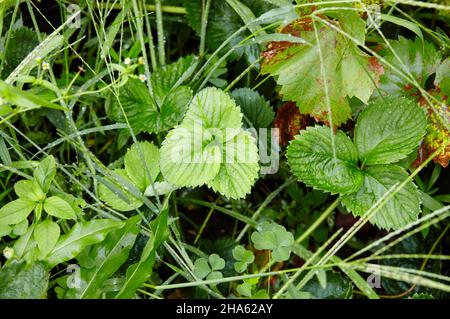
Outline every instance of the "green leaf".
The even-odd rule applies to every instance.
[[[234,100],[227,94],[221,90],[213,87],[208,87],[196,94],[193,98],[186,113],[186,115],[181,125],[182,127],[191,128],[196,124],[199,124],[203,127],[209,129],[218,129],[223,130],[224,134],[227,129],[231,131],[235,128],[241,128],[242,124],[242,115]],[[230,133],[229,138],[234,137]]]
[[[80,277],[81,286],[69,289],[65,297],[68,298],[85,299],[92,298],[99,298],[102,292],[102,288],[106,280],[110,278],[120,267],[127,259],[130,251],[133,246],[140,229],[140,223],[141,219],[138,215],[130,218],[126,223],[125,226],[120,229],[110,232],[104,241],[96,245],[90,249],[89,254],[94,261],[93,265],[89,269],[85,268],[81,268]]]
[[[418,36],[420,40],[424,41],[423,33],[422,32],[419,24],[415,22],[412,22],[408,20],[400,18],[390,14],[380,14],[380,19],[387,21],[400,26],[408,29],[413,32]]]
[[[363,172],[364,176],[364,181],[362,186],[357,193],[342,196],[342,203],[356,216],[364,216],[369,209],[373,206],[388,192],[392,192],[392,187],[401,183],[408,178],[407,172],[401,167],[394,165],[379,165],[366,167]],[[397,230],[416,220],[420,212],[420,195],[416,187],[412,182],[408,182],[405,186],[400,189],[393,197],[377,210],[375,214],[369,221],[380,228]]]
[[[36,226],[33,233],[34,238],[41,253],[43,257],[47,256],[53,249],[58,241],[60,234],[60,228],[58,224],[54,222],[49,219],[47,219]]]
[[[287,260],[289,258],[294,242],[294,238],[292,233],[288,232],[285,227],[274,223],[264,222],[258,227],[258,230],[251,235],[251,239],[254,244],[256,249],[261,250],[265,250],[267,249],[272,251],[272,256],[273,260],[278,262]]]
[[[49,35],[36,47],[26,57],[14,70],[15,71],[11,72],[6,80],[6,82],[10,84],[14,82],[20,75],[28,75],[37,65],[36,61],[38,58],[43,59],[47,57],[50,53],[60,47],[64,44],[64,36],[60,34],[61,30],[64,26],[60,26]],[[59,109],[65,109],[59,106],[58,106]],[[67,24],[70,21],[66,21]]]
[[[126,84],[120,88],[118,97],[110,96],[110,103],[107,108],[107,113],[111,118],[117,122],[125,122],[125,119],[122,108],[135,134],[142,132],[155,133],[166,131],[172,128],[182,120],[192,96],[190,88],[186,86],[180,86],[178,82],[189,69],[193,62],[193,56],[187,56],[163,68],[152,74],[151,78],[154,94],[154,100],[151,96],[146,85],[138,79],[130,78]]]
[[[202,257],[198,259],[194,262],[194,272],[196,276],[200,279],[212,280],[219,279],[223,277],[222,273],[217,270],[225,269],[225,260],[221,258],[218,254],[211,254],[207,259]]]
[[[242,116],[234,102],[226,93],[214,88],[207,88],[198,93],[193,99],[190,105],[185,118],[179,127],[170,132],[163,143],[161,149],[161,170],[166,180],[173,184],[181,186],[200,186],[213,179],[219,171],[221,162],[221,147],[228,135],[226,129],[240,129]],[[236,133],[231,130],[231,135]]]
[[[0,210],[0,225],[14,225],[19,223],[26,219],[35,207],[37,203],[24,199],[20,198],[16,200],[11,202],[10,202],[2,207]]]
[[[410,298],[415,299],[434,299],[434,298],[431,294],[425,293],[416,293]]]
[[[47,193],[54,178],[56,173],[56,163],[54,157],[50,155],[40,162],[38,166],[34,171],[34,179],[44,193]]]
[[[211,274],[210,272],[206,278],[206,280],[217,280],[223,278],[223,274],[221,272],[217,271],[212,271]]]
[[[114,298],[121,299],[132,298],[135,294],[136,290],[141,287],[144,282],[151,276],[156,256],[156,251],[166,239],[168,236],[168,206],[167,208],[168,198],[167,198],[163,205],[163,208],[159,216],[155,220],[150,223],[151,229],[151,234],[149,239],[142,252],[139,262],[138,262],[127,268],[125,282],[120,290]]]
[[[90,245],[98,243],[103,241],[109,232],[115,229],[120,228],[125,224],[122,222],[106,219],[99,219],[86,222],[80,222],[74,225],[74,227],[66,234],[60,237],[55,247],[45,260],[51,269],[58,264],[69,260],[76,257],[83,249]]]
[[[21,222],[15,225],[14,224],[13,230],[13,234],[17,236],[21,236],[25,234],[27,231],[29,224],[28,219],[26,219]]]
[[[340,274],[332,271],[326,271],[326,280],[325,287],[322,287],[318,278],[315,278],[311,280],[303,287],[302,291],[308,292],[316,298],[319,299],[345,299],[351,297],[353,292],[352,283],[347,279]]]
[[[144,191],[149,185],[155,181],[159,173],[159,149],[153,144],[146,141],[133,144],[126,154],[124,159],[125,169],[128,176],[139,190]]]
[[[165,98],[164,103],[158,110],[147,89],[147,86],[139,80],[135,79],[129,79],[127,83],[120,89],[119,101],[115,98],[111,97],[112,100],[107,111],[108,115],[115,121],[125,123],[125,116],[122,114],[125,113],[129,123],[135,134],[142,132],[157,133],[169,130],[181,121],[192,96],[189,88],[185,87],[179,87],[172,92]]]
[[[234,268],[236,272],[241,273],[246,271],[249,264],[253,263],[255,259],[253,252],[249,250],[246,250],[243,246],[239,245],[233,249],[233,258],[238,261],[234,263]]]
[[[212,254],[208,257],[208,261],[211,267],[212,272],[213,271],[222,270],[225,266],[225,260],[222,258],[217,254]]]
[[[133,210],[142,206],[143,202],[128,192],[124,190],[118,186],[114,185],[108,186],[102,183],[99,186],[99,198],[110,206],[117,210],[122,211],[129,211]],[[120,179],[121,179],[133,186],[133,183],[124,169],[116,169],[112,171],[112,175],[121,178],[114,182],[114,184],[121,185]],[[119,190],[123,193],[120,197],[118,191],[114,191],[110,189],[110,187]],[[125,196],[125,198],[122,197]]]
[[[0,225],[0,238],[8,235],[11,233],[12,229],[10,226],[6,225]]]
[[[227,142],[223,148],[222,163],[219,171],[212,181],[207,182],[207,185],[217,192],[229,198],[237,199],[245,197],[251,190],[252,186],[258,177],[259,167],[258,163],[259,158],[255,140],[248,132],[242,131],[231,140]]]
[[[221,161],[221,153],[220,144],[213,142],[222,135],[212,136],[209,134],[211,143],[204,143],[201,136],[183,127],[179,127],[168,133],[162,144],[160,151],[161,156],[160,163],[161,171],[165,179],[172,184],[179,186],[189,186],[194,187],[202,185],[211,180],[216,176],[220,169]],[[203,133],[206,136],[208,132]]]
[[[250,298],[252,295],[252,290],[253,286],[249,283],[245,282],[244,283],[239,285],[236,287],[236,291],[242,296]]]
[[[200,279],[203,279],[207,277],[207,275],[211,273],[211,268],[206,258],[198,258],[194,263],[194,271],[195,275]]]
[[[339,130],[335,135],[329,127],[309,127],[301,132],[290,144],[287,150],[287,154],[288,162],[294,175],[308,186],[312,187],[316,189],[333,193],[351,193],[356,191],[361,186],[363,179],[361,171],[357,168],[358,158],[356,149],[350,138]],[[334,151],[333,148],[333,139],[334,141]]]
[[[438,52],[433,44],[422,40],[418,38],[411,40],[400,36],[398,40],[391,40],[390,44],[395,54],[387,47],[381,52],[385,60],[406,75],[410,74],[418,83],[423,88],[429,76],[436,72],[441,59],[441,54]],[[379,91],[381,95],[390,96],[400,96],[408,94],[412,90],[411,82],[405,79],[389,67],[385,66],[386,73],[381,77],[380,82]]]
[[[25,262],[14,261],[2,267],[0,271],[0,299],[41,299],[46,298],[47,291],[49,280],[49,276],[45,267],[42,263],[34,263],[28,264]]]
[[[418,147],[421,140],[425,134],[427,122],[424,111],[416,102],[403,98],[390,98],[388,99],[379,99],[372,103],[359,115],[355,131],[355,141],[358,151],[360,159],[364,165],[370,165],[394,163],[404,158]]]
[[[159,68],[156,72],[152,72],[151,79],[152,86],[156,101],[156,103],[160,106],[164,105],[164,100],[171,92],[175,92],[177,88],[181,84],[179,79],[183,79],[191,72],[189,72],[192,67],[197,59],[197,58],[192,55],[187,55],[189,56],[182,57],[175,62],[164,66]],[[184,105],[187,105],[188,100]]]
[[[58,218],[65,219],[76,219],[77,217],[71,205],[61,198],[57,196],[53,196],[47,198],[44,203],[44,209],[48,214]]]
[[[270,126],[273,120],[275,115],[268,101],[264,100],[266,99],[258,93],[249,88],[241,88],[235,90],[230,94],[240,108],[242,113],[244,114],[244,122],[246,127],[262,128],[266,128]]]
[[[45,195],[37,183],[33,180],[20,180],[14,184],[14,190],[18,197],[29,200],[35,202],[41,201],[41,200],[45,198]]]
[[[358,12],[352,10],[353,5],[349,3],[331,3],[323,6],[329,8],[326,13],[327,16],[337,19],[343,31],[347,33],[361,43],[364,43],[365,39],[366,29],[366,21],[363,20]],[[331,8],[337,8],[334,10]]]
[[[153,196],[157,196],[169,194],[171,192],[177,189],[178,189],[178,187],[172,184],[165,181],[161,181],[163,182],[156,182],[152,185],[148,186],[144,194],[146,196],[152,197]]]
[[[232,99],[223,91],[213,88],[207,88],[198,93],[193,99],[182,123],[168,134],[162,145],[160,166],[165,180],[174,185],[195,187],[206,184],[210,187],[228,197],[235,198],[240,198],[249,192],[256,178],[259,169],[256,143],[250,135],[242,131],[242,115]]]
[[[50,102],[46,99],[8,84],[1,80],[0,81],[0,95],[5,102],[12,105],[17,106],[14,112],[18,113],[40,108],[45,107],[50,109],[61,110],[65,111],[67,109],[57,104]]]
[[[25,257],[30,250],[36,246],[36,242],[33,238],[34,227],[33,223],[28,229],[25,234],[19,237],[14,243],[13,248],[16,256],[21,259]]]
[[[4,53],[4,68],[2,72],[2,78],[6,78],[26,57],[39,43],[38,37],[37,33],[33,30],[26,27],[20,27],[7,33],[10,39],[7,49]]]
[[[373,67],[374,62],[364,53],[360,50],[356,44],[338,32],[325,25],[316,24],[317,32],[320,40],[317,39],[312,20],[307,18],[297,20],[283,29],[282,33],[292,34],[305,40],[311,44],[304,44],[280,42],[269,44],[267,51],[263,53],[262,73],[277,77],[277,84],[281,86],[280,93],[284,101],[292,101],[296,103],[302,113],[311,115],[321,121],[328,122],[332,119],[333,125],[338,126],[351,118],[351,110],[346,97],[356,97],[366,104],[375,89],[379,74],[378,69]]]
[[[84,199],[80,197],[76,197],[70,194],[62,192],[56,192],[57,196],[61,198],[67,202],[72,208],[77,216],[81,216],[83,214],[83,210],[86,205],[86,203]]]

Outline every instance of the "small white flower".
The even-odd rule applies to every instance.
[[[131,63],[131,59],[129,58],[125,58],[124,63],[125,65],[129,66]]]
[[[148,79],[147,78],[144,74],[141,74],[140,73],[139,78],[142,82],[144,82]]]
[[[47,62],[43,62],[42,65],[43,70],[49,70],[50,68],[50,64]]]
[[[140,65],[144,65],[145,63],[144,58],[143,57],[139,57],[138,62]]]
[[[9,259],[13,257],[14,255],[14,249],[11,247],[7,247],[3,250],[3,254],[6,259]]]

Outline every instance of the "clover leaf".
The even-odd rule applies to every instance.
[[[265,222],[258,226],[259,230],[251,235],[251,239],[254,244],[256,249],[261,250],[271,250],[273,260],[278,262],[287,260],[289,258],[294,242],[294,238],[292,234],[283,226],[273,223]]]
[[[222,273],[219,271],[225,268],[225,260],[221,258],[218,254],[211,254],[207,259],[202,257],[198,259],[194,262],[194,272],[199,279],[203,279],[210,280],[219,279],[223,277]]]
[[[249,250],[246,250],[243,246],[239,245],[233,249],[232,253],[235,260],[237,260],[238,261],[234,263],[234,269],[239,273],[245,272],[249,264],[251,264],[255,259],[253,252]]]
[[[243,280],[244,282],[236,287],[236,291],[240,294],[239,295],[245,298],[260,299],[268,299],[269,297],[268,292],[262,289],[258,290],[257,291],[257,286],[260,280],[259,278],[249,278]]]

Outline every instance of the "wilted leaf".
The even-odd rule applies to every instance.
[[[302,38],[310,44],[302,44],[286,42],[271,42],[263,54],[262,73],[269,73],[277,78],[277,84],[281,86],[280,93],[284,101],[294,101],[300,109],[301,113],[310,115],[318,120],[329,123],[331,117],[334,127],[344,123],[351,117],[351,110],[346,97],[357,97],[366,104],[376,87],[379,76],[379,68],[374,68],[372,59],[359,49],[356,44],[328,26],[316,22],[318,37],[317,39],[312,18],[301,18],[283,28],[280,32]],[[335,27],[340,27],[343,23],[329,20]]]
[[[274,127],[278,129],[278,136],[276,136],[280,145],[285,146],[302,130],[306,128],[311,123],[312,119],[308,115],[304,115],[299,112],[299,108],[297,106],[294,102],[287,102],[277,109],[276,117],[274,123]]]
[[[410,40],[400,36],[398,40],[391,40],[390,44],[395,54],[390,49],[386,47],[381,53],[386,61],[398,69],[405,74],[410,75],[416,80],[421,87],[424,87],[429,76],[436,72],[441,59],[441,56],[433,44],[422,40],[418,38],[414,40]],[[410,81],[406,80],[395,71],[386,65],[385,68],[386,72],[381,78],[379,88],[376,93],[387,96],[391,96],[395,95],[400,96],[415,96],[419,92],[415,89]],[[396,56],[400,57],[400,62]]]

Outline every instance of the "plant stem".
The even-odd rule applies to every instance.
[[[206,33],[210,6],[211,0],[206,0],[206,4],[205,4],[204,0],[203,1],[203,7],[201,21],[201,34],[200,38],[201,38],[199,51],[199,55],[203,57],[204,51],[205,53]]]
[[[157,26],[158,44],[158,49],[159,59],[160,65],[164,66],[166,64],[165,59],[166,61],[165,52],[165,40],[163,22],[161,3],[160,0],[156,0],[155,2],[156,6],[156,22]]]
[[[154,41],[151,28],[150,20],[148,17],[147,7],[143,5],[143,8],[145,16],[146,25],[147,35],[149,39],[149,46],[150,58],[153,72],[157,70],[157,65],[155,49]]]
[[[209,211],[207,216],[202,224],[200,229],[197,234],[194,241],[194,244],[196,244],[201,236],[207,224],[211,217],[213,212],[214,212],[214,207],[211,207]],[[216,202],[214,203],[217,203],[217,199]]]
[[[340,197],[338,197],[319,217],[301,236],[296,239],[296,243],[299,244],[309,236],[327,217],[333,212],[340,202]]]
[[[161,6],[161,11],[163,12],[177,14],[186,14],[187,12],[185,8],[184,7],[172,6]],[[123,8],[121,4],[112,4],[114,5],[103,3],[99,3],[94,6],[99,9],[104,8],[120,10]],[[144,6],[147,11],[151,11],[152,12],[156,11],[156,5],[148,4]]]
[[[143,27],[142,18],[140,17],[139,10],[137,2],[137,0],[132,0],[133,4],[133,8],[136,21],[137,31],[142,50],[142,54],[145,61],[148,61],[146,52],[145,47],[145,42],[143,32]],[[146,76],[146,80],[149,91],[151,95],[152,97],[153,95],[153,90],[150,78],[151,73],[150,72],[149,68],[148,63],[145,63],[144,65]],[[159,112],[159,107],[156,105],[158,109]]]

